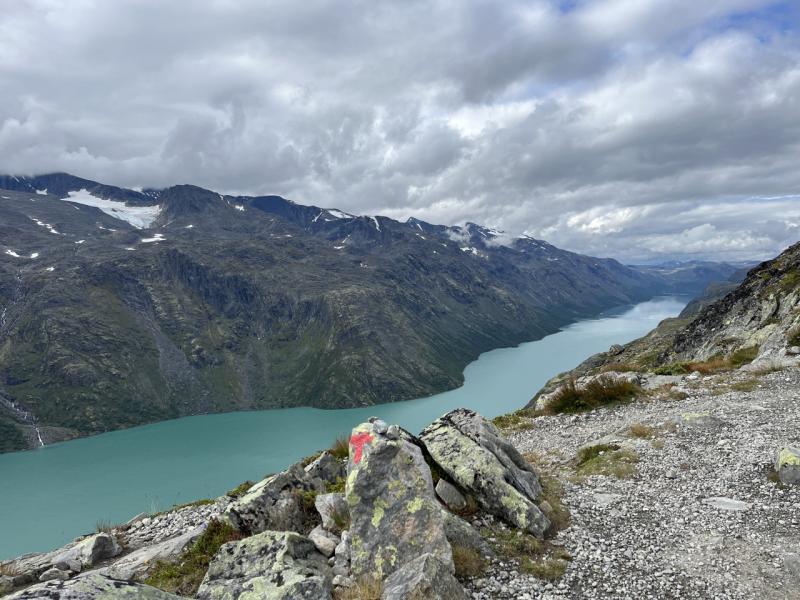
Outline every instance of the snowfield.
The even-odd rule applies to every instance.
[[[129,206],[122,202],[104,199],[93,195],[84,188],[79,191],[73,191],[69,192],[69,197],[63,200],[98,208],[103,212],[117,219],[125,221],[137,228],[148,228],[155,220],[160,210],[160,206]]]

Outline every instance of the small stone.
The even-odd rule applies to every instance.
[[[340,575],[336,575],[333,579],[333,587],[339,587],[350,588],[354,586],[355,584],[352,579],[348,577]]]
[[[800,449],[792,447],[786,446],[777,453],[775,464],[775,469],[781,482],[785,484],[800,484]]]
[[[321,526],[317,526],[309,533],[308,538],[313,542],[317,549],[321,553],[326,557],[332,557],[338,544],[340,543],[340,539],[333,534],[327,531]]]
[[[440,478],[436,485],[435,490],[437,495],[451,511],[459,511],[465,508],[467,504],[466,499],[457,488],[445,480]]]

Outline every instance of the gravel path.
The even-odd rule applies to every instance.
[[[742,371],[700,378],[686,377],[677,388],[689,395],[681,401],[664,396],[578,416],[539,417],[531,429],[508,435],[522,453],[532,452],[565,483],[565,502],[572,512],[572,524],[553,540],[567,548],[573,558],[564,576],[552,585],[515,572],[512,564],[495,563],[489,575],[472,583],[472,598],[523,598],[625,599],[670,598],[800,600],[800,487],[782,486],[768,479],[771,464],[779,447],[800,442],[800,369],[794,367],[761,376],[752,391],[731,391],[730,384],[753,383],[753,374]],[[578,481],[570,462],[581,445],[613,440],[636,451],[639,457],[634,477],[626,479],[597,475]],[[630,438],[628,427],[640,423],[656,428],[651,439]]]

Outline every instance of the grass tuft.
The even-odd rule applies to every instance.
[[[534,424],[531,419],[527,418],[522,411],[515,411],[517,412],[496,416],[491,422],[500,429],[511,430],[528,430],[533,428]]]
[[[653,438],[656,434],[656,430],[655,428],[642,423],[635,423],[629,426],[629,436],[640,439],[649,439]]]
[[[487,568],[487,561],[474,549],[459,545],[452,545],[452,552],[456,578],[461,580],[483,576]]]
[[[729,361],[734,368],[738,368],[746,364],[752,363],[758,355],[760,348],[759,344],[737,350],[730,356]]]
[[[381,581],[376,578],[366,577],[356,582],[354,586],[350,588],[340,588],[334,591],[333,600],[381,600],[383,590]]]
[[[641,391],[641,387],[634,383],[608,376],[599,376],[582,388],[578,388],[574,381],[570,381],[560,388],[544,409],[546,413],[551,414],[584,412],[601,407],[630,401]]]
[[[349,437],[345,435],[342,435],[337,438],[328,450],[331,455],[340,460],[347,459],[349,456]]]
[[[186,596],[194,596],[206,573],[211,560],[224,543],[243,539],[243,535],[231,526],[213,519],[208,525],[206,529],[189,549],[184,552],[176,562],[157,561],[144,583],[169,592]]]

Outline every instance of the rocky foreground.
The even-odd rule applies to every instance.
[[[642,392],[632,402],[575,415],[534,416],[529,412],[497,419],[509,437],[471,410],[452,411],[429,426],[418,437],[374,419],[353,429],[346,460],[327,451],[254,485],[237,498],[225,497],[154,516],[140,516],[128,524],[90,536],[56,552],[25,557],[0,565],[2,591],[20,587],[10,598],[154,598],[385,599],[690,598],[783,600],[800,598],[800,456],[787,443],[798,441],[797,416],[800,412],[800,368],[795,364],[779,368],[754,365],[713,375],[663,376],[636,374]],[[183,572],[212,532],[227,532],[196,575],[195,590],[169,569]]]

